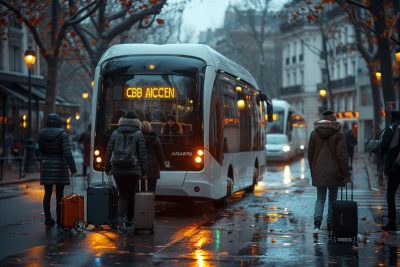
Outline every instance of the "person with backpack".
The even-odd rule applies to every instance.
[[[314,221],[314,227],[313,236],[317,238],[321,226],[327,192],[329,190],[329,195],[327,223],[328,231],[331,231],[332,221],[333,221],[332,214],[333,203],[337,198],[338,188],[342,183],[350,181],[350,172],[348,162],[348,158],[345,137],[341,129],[340,123],[336,121],[336,117],[333,111],[325,111],[322,115],[322,120],[315,122],[314,129],[310,135],[308,149],[308,160],[312,178],[312,185],[317,187],[317,199],[315,204]]]
[[[388,127],[386,127],[383,133],[381,143],[381,152],[385,157],[385,161],[384,172],[388,179],[387,182],[387,194],[388,216],[388,221],[387,225],[383,226],[381,230],[388,231],[396,231],[396,214],[395,195],[399,186],[400,182],[400,111],[392,111],[391,114],[391,122]]]
[[[64,186],[70,184],[70,175],[69,170],[73,176],[77,172],[75,162],[72,153],[68,136],[64,129],[62,127],[62,119],[57,113],[50,113],[47,118],[46,127],[39,131],[38,144],[41,157],[40,166],[40,184],[44,186],[44,192],[43,206],[45,217],[45,225],[48,227],[54,226],[56,221],[51,217],[50,206],[51,198],[53,189],[53,185],[56,185],[56,200],[57,205],[56,209],[57,219],[57,225],[61,225],[61,201],[63,197]]]
[[[119,231],[125,231],[126,229],[127,218],[131,212],[130,208],[134,206],[134,198],[139,178],[147,178],[147,155],[145,141],[143,135],[140,130],[141,126],[141,123],[134,112],[130,111],[124,117],[120,118],[117,129],[112,133],[107,147],[105,161],[105,171],[109,176],[110,172],[114,177],[119,192],[118,209],[118,225]]]

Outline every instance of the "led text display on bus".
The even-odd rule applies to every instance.
[[[124,95],[126,99],[174,99],[176,96],[176,91],[174,87],[127,87],[125,90]]]

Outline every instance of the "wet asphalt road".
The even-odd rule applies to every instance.
[[[0,188],[0,266],[249,266],[400,266],[400,235],[382,233],[379,229],[385,216],[385,195],[368,189],[366,176],[362,162],[357,162],[354,172],[355,186],[355,199],[359,205],[359,244],[355,246],[345,240],[335,244],[329,244],[324,220],[319,240],[315,240],[312,236],[315,189],[310,186],[310,176],[306,160],[300,159],[287,165],[277,164],[268,166],[268,171],[254,193],[250,194],[239,192],[230,198],[226,209],[216,210],[207,202],[184,203],[156,202],[156,223],[154,235],[119,234],[114,230],[88,228],[84,233],[68,232],[56,228],[44,229],[41,203],[43,194],[42,188],[36,184],[28,184]],[[86,186],[84,181],[78,178],[75,186],[84,192]]]

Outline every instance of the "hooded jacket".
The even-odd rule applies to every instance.
[[[63,184],[65,185],[70,183],[69,176],[69,170],[73,173],[77,173],[75,162],[71,150],[69,139],[67,134],[62,127],[62,120],[57,114],[53,113],[48,116],[46,127],[39,132],[38,144],[41,155],[40,174],[40,184]]]
[[[145,141],[143,135],[140,130],[141,124],[138,119],[120,118],[117,129],[113,131],[113,132],[108,143],[106,153],[105,170],[107,173],[111,171],[114,176],[140,176],[147,175],[147,155]],[[133,133],[136,142],[135,147],[136,148],[135,155],[138,160],[138,164],[132,168],[117,168],[111,164],[111,158],[113,151],[114,145],[120,133],[127,135]]]
[[[335,121],[322,120],[315,123],[315,128],[310,135],[308,150],[308,159],[312,177],[312,186],[338,186],[344,181],[349,182],[350,175],[347,150],[345,137],[341,130],[341,125]]]
[[[143,132],[144,138],[145,138],[146,148],[148,156],[148,170],[147,172],[150,179],[159,179],[160,177],[160,170],[165,168],[164,156],[163,151],[162,145],[156,133],[152,132]]]

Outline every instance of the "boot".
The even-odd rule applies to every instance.
[[[318,238],[319,230],[321,225],[321,221],[319,220],[315,220],[314,223],[313,237],[316,238]]]
[[[53,227],[55,224],[54,218],[53,220],[50,216],[49,218],[46,218],[45,221],[45,226],[48,227]]]
[[[117,222],[118,220],[118,232],[120,233],[124,233],[126,230],[126,224],[125,226],[126,217],[118,217]]]
[[[380,228],[384,231],[397,231],[396,226],[396,225],[395,221],[389,221],[389,223],[385,226],[384,226]]]

